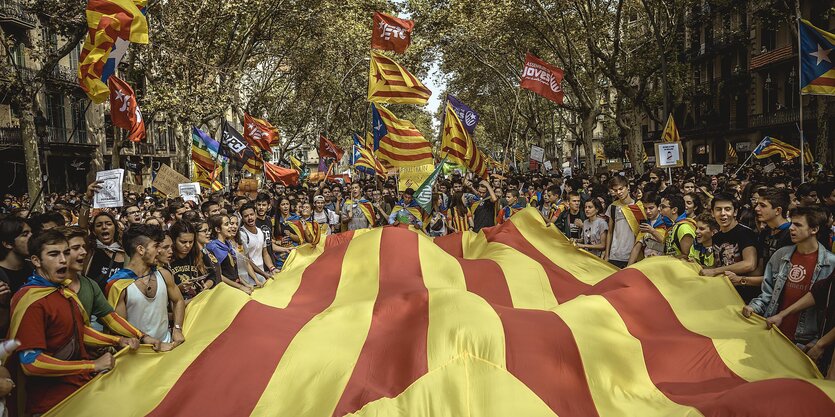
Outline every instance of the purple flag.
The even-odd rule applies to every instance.
[[[469,133],[473,134],[480,117],[476,112],[452,95],[448,95],[447,98],[452,107],[466,129]]]

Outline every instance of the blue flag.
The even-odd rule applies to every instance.
[[[374,151],[378,151],[380,144],[380,140],[388,134],[388,131],[385,124],[382,119],[375,105],[372,102],[371,106],[372,110],[372,130],[374,141]]]
[[[829,33],[814,26],[808,21],[801,19],[799,23],[801,67],[801,78],[800,85],[802,93],[806,94],[835,95],[835,52],[835,34]]]
[[[472,135],[479,121],[480,117],[477,112],[476,112],[452,95],[447,95],[448,101],[467,131]]]

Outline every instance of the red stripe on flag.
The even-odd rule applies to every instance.
[[[506,279],[501,268],[495,261],[486,259],[464,259],[462,240],[464,233],[457,233],[434,239],[434,243],[447,253],[457,259],[463,271],[468,291],[478,294],[488,302],[492,304],[504,306],[512,306],[512,301]]]
[[[816,79],[815,79],[810,82],[810,85],[831,86],[835,86],[835,78],[820,77]]]
[[[549,280],[553,293],[557,300],[561,304],[575,298],[591,289],[590,285],[579,280],[571,274],[552,262],[552,261],[529,242],[524,237],[512,222],[506,222],[501,225],[483,229],[488,242],[502,243],[515,249],[542,265]]]
[[[403,141],[394,139],[387,135],[381,139],[381,144],[389,145],[395,147],[405,149],[420,149],[427,148],[431,149],[431,145],[429,142],[422,138],[416,141]]]
[[[788,379],[778,379],[761,382],[749,383],[730,370],[722,359],[710,338],[690,331],[680,322],[666,298],[644,274],[636,269],[626,268],[595,285],[588,295],[601,295],[616,309],[632,335],[640,341],[648,373],[655,386],[674,402],[696,408],[706,416],[715,415],[798,415],[797,404],[820,404],[827,401],[830,408],[835,407],[831,400],[812,384],[797,384]],[[764,385],[770,389],[772,396],[768,397],[756,385]]]
[[[433,242],[443,250],[450,255],[459,258],[464,258],[462,241],[463,233],[459,232],[451,234],[434,238]]]
[[[254,301],[247,302],[226,330],[216,337],[186,369],[161,402],[149,415],[164,417],[179,415],[226,416],[237,415],[249,415],[255,407],[289,344],[298,332],[314,317],[323,311],[333,302],[340,279],[343,260],[348,246],[345,244],[324,252],[304,270],[299,288],[285,309],[271,307]]]
[[[377,91],[372,94],[372,97],[381,97],[404,98],[419,98],[428,99],[430,95],[422,94],[405,92],[387,91]]]
[[[428,302],[428,292],[423,281],[419,255],[417,234],[406,229],[383,228],[380,249],[379,292],[375,302],[369,332],[350,379],[334,412],[334,416],[340,416],[357,411],[366,404],[384,397],[394,397],[402,392],[419,378],[428,372],[427,339],[429,319]]]
[[[433,155],[430,153],[419,154],[413,155],[405,155],[397,154],[390,152],[384,148],[380,148],[377,152],[378,152],[382,155],[387,159],[395,161],[417,161],[427,159],[432,159]]]

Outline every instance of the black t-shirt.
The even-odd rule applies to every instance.
[[[481,228],[494,226],[496,218],[495,205],[496,203],[489,198],[485,198],[480,201],[473,215],[473,231],[478,232]]]
[[[739,224],[727,232],[718,232],[713,238],[714,251],[716,262],[716,266],[726,266],[743,261],[743,250],[753,246],[756,250],[756,235],[752,230],[741,224]],[[760,294],[760,288],[748,286],[737,286],[736,289],[746,304]]]
[[[819,337],[821,337],[830,331],[835,325],[835,277],[835,272],[827,278],[819,281],[813,284],[810,291],[815,301],[815,309],[822,312],[823,316],[819,328]]]
[[[190,255],[184,258],[178,258],[175,255],[169,265],[176,284],[179,285],[183,282],[193,279],[199,276],[199,273],[194,259]]]
[[[12,295],[16,293],[23,285],[27,279],[32,273],[31,269],[25,267],[19,270],[12,270],[1,267],[0,268],[3,274],[0,274],[0,277],[9,285]],[[1,277],[4,275],[6,277]]]
[[[123,262],[116,262],[101,249],[96,249],[89,265],[87,276],[97,283],[104,293],[107,281],[112,275],[123,267]]]
[[[270,248],[270,252],[272,252],[271,247],[273,226],[271,221],[269,217],[262,219],[256,218],[255,225],[264,232],[266,243],[266,247]]]
[[[768,263],[772,255],[779,249],[792,244],[789,227],[792,224],[787,222],[780,226],[776,234],[772,234],[773,229],[767,226],[759,233],[758,240],[758,250],[763,267]]]

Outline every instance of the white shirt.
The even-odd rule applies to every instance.
[[[266,238],[263,232],[260,228],[256,227],[256,231],[253,233],[249,232],[245,226],[241,228],[239,233],[243,244],[246,256],[253,261],[255,265],[264,270],[263,250],[266,244]]]

